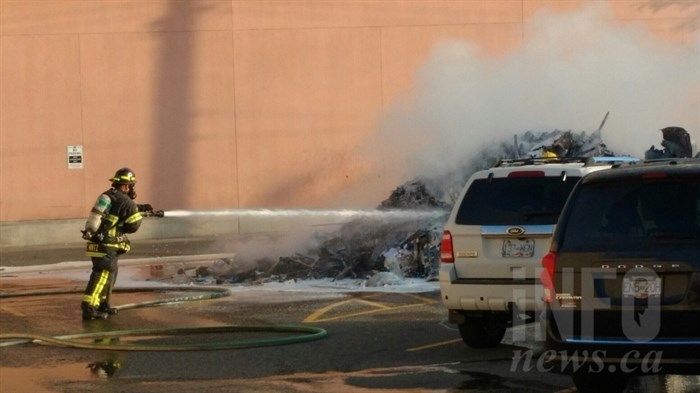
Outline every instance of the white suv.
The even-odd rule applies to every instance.
[[[461,192],[445,226],[441,244],[441,260],[439,278],[442,301],[449,311],[449,321],[458,325],[462,339],[467,345],[477,348],[493,347],[500,343],[507,328],[515,323],[533,322],[536,313],[543,310],[542,288],[539,282],[542,258],[549,248],[557,219],[572,188],[587,173],[607,168],[620,163],[638,160],[630,157],[585,157],[581,158],[535,158],[519,160],[503,160],[490,169],[480,171],[472,175]]]

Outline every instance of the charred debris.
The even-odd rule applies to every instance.
[[[692,146],[689,134],[683,127],[674,127],[661,128],[662,136],[662,141],[661,143],[662,149],[658,149],[653,145],[645,153],[645,159],[674,158],[688,158],[692,157]],[[700,152],[698,152],[695,157],[700,159]]]
[[[378,210],[396,209],[437,211],[437,214],[419,218],[393,219],[389,220],[363,218],[348,222],[334,233],[318,234],[307,250],[273,259],[268,258],[255,261],[239,261],[235,256],[218,260],[209,266],[196,269],[196,280],[223,283],[259,284],[264,282],[330,278],[334,280],[349,278],[364,279],[367,286],[384,286],[408,277],[436,280],[439,267],[440,242],[443,225],[448,216],[457,192],[474,172],[491,166],[500,160],[533,157],[579,157],[616,155],[602,142],[601,131],[608,115],[593,134],[556,130],[549,132],[528,132],[514,136],[513,140],[490,146],[457,170],[437,179],[414,179],[399,186],[377,206]],[[662,149],[651,147],[645,154],[645,158],[692,157],[692,150],[688,133],[680,127],[667,127],[662,130]]]
[[[367,279],[368,285],[385,285],[389,282],[407,277],[418,277],[436,280],[439,260],[439,246],[442,227],[450,211],[450,205],[431,194],[423,182],[414,180],[397,187],[376,209],[383,210],[427,211],[435,214],[423,215],[407,214],[403,219],[401,215],[394,215],[389,218],[363,218],[350,221],[342,225],[338,231],[331,233],[317,233],[311,243],[316,244],[305,251],[273,259],[266,258],[255,261],[238,261],[235,256],[215,261],[211,266],[197,268],[196,277],[213,277],[217,283],[244,283],[255,284],[264,282],[329,278],[336,280],[347,278]]]

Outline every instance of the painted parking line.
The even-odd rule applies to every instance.
[[[382,309],[390,309],[391,307],[392,306],[388,306],[382,303],[374,302],[362,299],[353,299],[358,303],[362,303],[370,306],[375,307]]]
[[[27,315],[15,308],[7,306],[0,306],[0,311],[4,311],[15,316],[21,317],[25,317]]]
[[[462,342],[461,338],[457,339],[453,339],[449,340],[425,345],[406,349],[407,352],[411,352],[423,350],[425,349],[429,349],[441,346],[450,345],[458,342]]]
[[[437,302],[436,300],[412,294],[400,294],[420,301],[417,303],[404,304],[396,306],[390,304],[371,301],[366,299],[380,296],[380,294],[373,294],[357,298],[354,298],[332,303],[317,310],[312,313],[303,320],[303,323],[324,322],[351,318],[359,316],[401,309],[423,306],[432,304]],[[349,304],[359,304],[372,307],[370,310],[346,312],[339,315],[324,317],[327,313]]]

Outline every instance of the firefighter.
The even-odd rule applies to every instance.
[[[82,298],[81,308],[83,320],[104,319],[111,315],[115,315],[118,310],[110,305],[110,298],[113,286],[116,280],[118,269],[117,265],[118,257],[130,250],[130,243],[126,234],[137,232],[144,216],[156,214],[150,204],[137,204],[133,201],[137,195],[135,191],[136,178],[133,171],[128,168],[120,168],[111,179],[111,188],[100,195],[91,210],[83,231],[83,239],[87,240],[86,255],[91,258],[93,267],[91,274]]]

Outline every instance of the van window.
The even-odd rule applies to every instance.
[[[502,225],[555,224],[566,200],[571,191],[581,177],[569,176],[564,181],[559,177],[549,177],[522,177],[483,179],[475,180],[470,186],[458,210],[455,222],[459,225]]]
[[[582,187],[575,197],[571,212],[567,219],[560,248],[575,251],[591,251],[595,250],[624,251],[648,250],[656,248],[700,248],[700,179],[686,178],[651,181],[632,180],[589,184]]]

